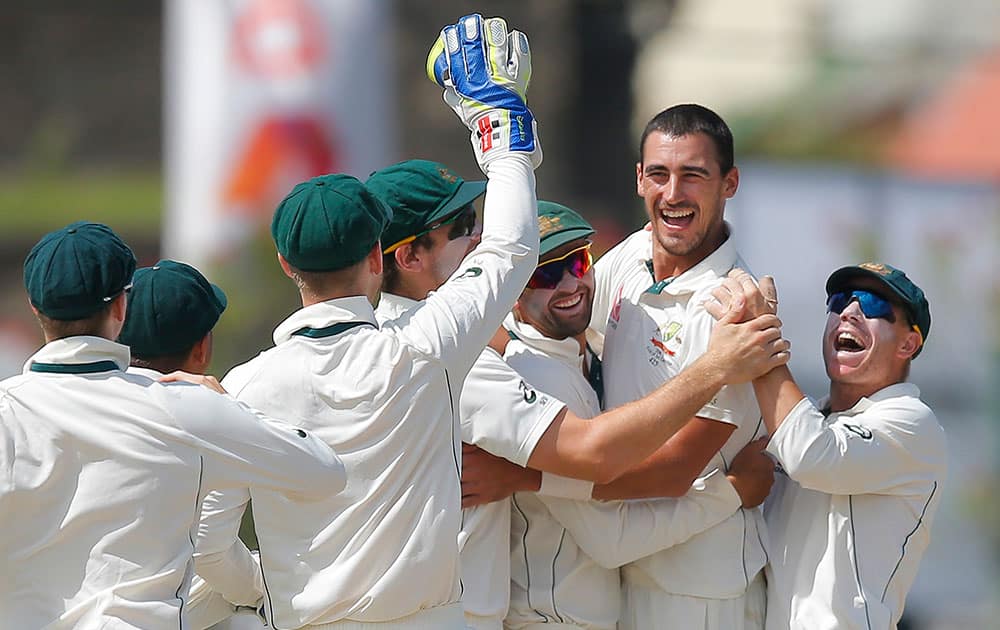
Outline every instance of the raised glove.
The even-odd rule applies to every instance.
[[[508,32],[506,22],[501,18],[483,19],[478,13],[461,18],[456,24],[445,27],[432,47],[427,60],[427,75],[444,89],[444,99],[471,131],[471,138],[478,162],[484,171],[491,161],[510,152],[521,152],[529,155],[535,168],[541,163],[542,153],[533,116],[526,104],[525,96],[531,73],[530,52],[527,37],[519,31]]]

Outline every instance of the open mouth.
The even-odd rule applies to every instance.
[[[561,300],[557,301],[552,304],[553,308],[562,309],[570,309],[579,305],[583,298],[582,293],[579,293],[574,296]]]
[[[669,227],[675,229],[682,229],[688,227],[693,221],[695,213],[693,209],[664,209],[660,211],[661,221]]]
[[[836,351],[849,353],[860,352],[866,349],[865,345],[859,338],[847,331],[841,331],[836,337],[834,341],[834,347]]]

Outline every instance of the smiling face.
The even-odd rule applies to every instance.
[[[913,330],[902,307],[893,302],[893,321],[883,318],[869,318],[865,316],[856,297],[850,301],[840,314],[829,312],[823,338],[823,354],[826,370],[831,382],[831,393],[838,389],[851,389],[861,396],[866,396],[891,384],[905,380],[909,360],[919,347],[919,334]],[[859,289],[866,290],[888,299],[892,296],[883,284],[871,279],[857,279],[847,290]]]
[[[642,162],[637,165],[637,193],[643,198],[648,217],[652,225],[654,266],[659,256],[676,274],[687,270],[708,256],[724,242],[726,234],[723,218],[726,200],[734,195],[738,186],[739,174],[735,167],[722,174],[716,148],[710,137],[702,132],[677,137],[656,131],[649,134],[642,149]]]
[[[576,278],[568,270],[564,272],[558,285],[553,289],[524,289],[515,306],[515,313],[521,320],[530,324],[545,336],[555,339],[564,339],[577,336],[583,333],[589,324],[592,309],[595,283],[593,267],[581,278]],[[557,259],[587,243],[587,239],[579,239],[567,243],[544,255],[539,263]]]

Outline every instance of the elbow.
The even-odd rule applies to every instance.
[[[620,461],[620,458],[615,458],[602,440],[598,431],[592,431],[579,453],[585,463],[586,473],[585,477],[596,484],[601,485],[611,483],[627,472],[631,466],[631,462]]]

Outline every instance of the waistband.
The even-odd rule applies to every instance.
[[[381,622],[367,622],[351,620],[343,620],[327,623],[303,626],[301,630],[465,630],[466,626],[461,604],[451,604],[420,611],[411,615],[393,620]]]

